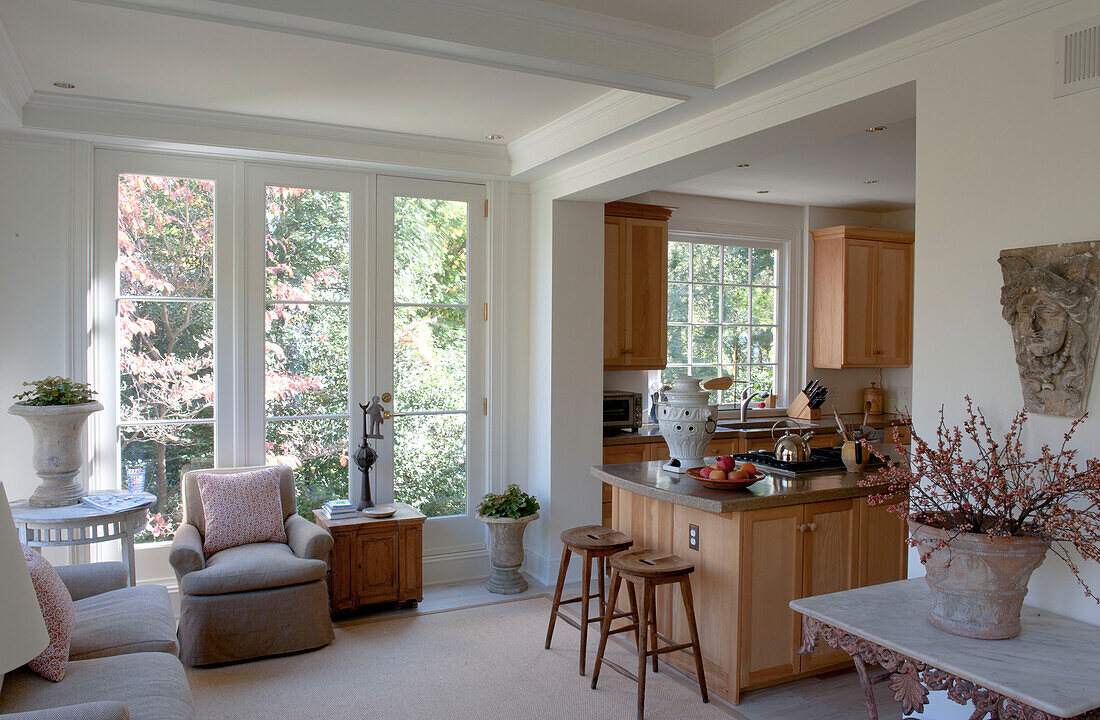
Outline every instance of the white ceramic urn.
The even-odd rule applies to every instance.
[[[717,427],[717,405],[709,403],[710,392],[702,388],[699,380],[689,375],[674,380],[671,388],[665,391],[666,402],[658,404],[657,417],[660,430],[668,446],[671,460],[665,467],[667,471],[681,473],[690,468],[703,466],[707,446],[713,437]]]

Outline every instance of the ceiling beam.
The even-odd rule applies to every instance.
[[[366,0],[312,0],[308,3],[292,0],[80,0],[86,2],[418,54],[538,74],[682,100],[713,86],[713,58],[710,39],[543,3],[525,3],[512,0]]]

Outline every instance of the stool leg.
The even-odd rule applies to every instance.
[[[585,670],[590,599],[590,586],[592,563],[592,559],[588,551],[582,551],[582,581],[580,611],[580,635],[579,674],[585,676]]]
[[[571,551],[568,545],[563,545],[563,551],[560,563],[559,573],[555,590],[545,643],[545,649],[549,649],[551,645],[551,641],[557,617],[571,553]]]
[[[598,571],[598,577],[599,603],[601,617],[606,614],[607,608],[605,586],[605,556],[601,555],[598,559],[599,564]]]
[[[649,594],[647,602],[650,614],[649,635],[649,644],[654,651],[658,648],[657,633],[657,622],[655,592],[655,586],[651,584],[647,584],[647,590]],[[652,657],[652,668],[655,673],[659,672],[658,663],[658,656],[655,651]]]
[[[650,617],[650,601],[652,587],[650,579],[645,579],[640,597],[640,611],[639,615],[641,626],[639,633],[639,643],[637,647],[638,662],[637,667],[637,720],[643,720],[644,714],[646,667],[646,663],[648,648],[648,637]]]
[[[628,582],[627,587],[630,610],[634,624],[634,636],[636,648],[640,643],[639,634],[641,625],[634,584]],[[612,609],[614,609],[614,604],[611,605]]]
[[[594,666],[591,684],[592,689],[596,688],[610,629],[611,621],[611,613],[606,613],[603,617],[601,623],[601,631],[597,654]],[[621,583],[621,578],[616,570],[612,569],[610,584],[609,605],[614,608],[616,602]],[[628,588],[632,587],[628,582]],[[632,589],[630,594],[633,596]]]
[[[681,593],[687,619],[692,645],[701,697],[704,703],[709,702],[698,634],[695,617],[692,594],[689,577],[685,576],[680,582]]]

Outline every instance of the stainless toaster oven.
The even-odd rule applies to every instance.
[[[604,391],[603,406],[603,425],[605,430],[636,430],[642,426],[643,406],[643,394],[625,391]]]

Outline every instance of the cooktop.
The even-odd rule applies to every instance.
[[[780,461],[776,459],[774,452],[755,452],[736,454],[732,456],[738,462],[750,462],[758,467],[779,475],[797,475],[807,473],[844,469],[840,448],[812,448],[810,460],[802,462],[790,462]],[[876,457],[872,456],[871,460],[867,463],[867,467],[883,464]]]

